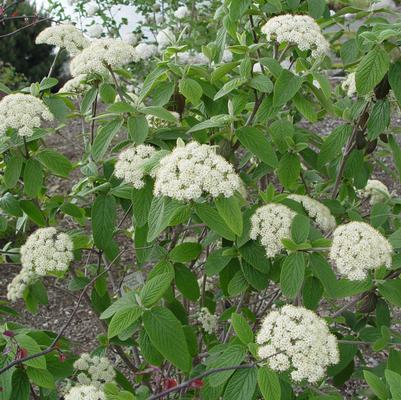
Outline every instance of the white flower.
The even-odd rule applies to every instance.
[[[321,230],[325,231],[329,231],[333,230],[336,226],[336,222],[330,211],[326,206],[314,199],[304,195],[290,194],[288,198],[301,203],[303,207],[309,216]]]
[[[174,12],[174,16],[178,19],[182,19],[187,17],[191,15],[191,13],[189,9],[185,6],[181,6]]]
[[[56,46],[61,48],[65,48],[69,54],[74,55],[78,54],[78,53],[89,45],[88,41],[81,32],[75,26],[68,24],[62,24],[45,28],[36,38],[36,44],[47,44]]]
[[[210,334],[212,334],[216,331],[218,322],[218,318],[216,315],[212,315],[206,307],[202,307],[198,315],[197,319],[200,324],[201,324],[204,331]]]
[[[122,36],[122,40],[127,43],[133,46],[135,46],[136,45],[138,40],[136,35],[134,33],[130,32],[126,33],[123,33]]]
[[[209,63],[209,59],[202,53],[192,53],[187,51],[185,52],[179,53],[177,56],[178,60],[177,60],[179,64],[198,65],[206,65]]]
[[[92,385],[79,385],[71,388],[64,398],[66,400],[106,400],[106,396],[104,392]]]
[[[258,62],[254,64],[252,69],[253,71],[253,73],[261,73],[262,71],[262,67],[261,63]]]
[[[137,56],[133,47],[126,43],[118,39],[105,38],[95,40],[86,48],[72,60],[70,65],[71,73],[74,77],[83,74],[96,73],[102,75],[108,75],[108,70],[105,65],[106,64],[112,68],[119,68],[131,62],[138,60]]]
[[[296,212],[281,204],[271,203],[258,208],[251,218],[251,223],[250,238],[254,240],[258,238],[265,249],[267,257],[273,257],[280,253],[284,248],[282,243],[282,239],[291,237],[291,225]]]
[[[336,15],[336,14],[335,10],[329,10],[329,14],[331,18],[332,17]]]
[[[92,356],[87,353],[83,353],[78,360],[75,361],[73,365],[76,370],[80,371],[77,375],[78,382],[82,385],[91,385],[99,389],[102,389],[105,383],[109,383],[114,381],[116,374],[112,364],[108,358],[104,357],[96,356]]]
[[[88,16],[93,16],[98,12],[99,8],[97,4],[92,2],[86,5],[86,11]]]
[[[159,32],[156,37],[156,40],[160,49],[167,47],[175,42],[175,37],[174,32],[169,28],[167,28],[160,31]]]
[[[369,270],[373,270],[383,266],[390,268],[392,261],[392,254],[393,250],[389,241],[375,229],[369,225],[363,222],[351,222],[337,227],[333,234],[333,239],[329,257],[331,261],[336,267],[340,275],[350,280],[362,280],[367,277]]]
[[[140,145],[138,146],[129,148],[121,152],[119,156],[118,155],[118,160],[115,166],[115,173],[116,177],[122,179],[126,182],[132,184],[134,188],[139,189],[144,186],[143,176],[144,178],[144,172],[142,168],[144,161],[149,159],[155,152],[154,147],[147,145]]]
[[[329,44],[322,34],[319,26],[314,19],[306,15],[296,15],[286,14],[270,18],[266,24],[262,27],[262,31],[267,37],[267,41],[275,41],[279,43],[288,43],[292,45],[296,45],[301,51],[311,50],[312,57],[320,57],[329,52]]]
[[[370,204],[372,205],[386,201],[390,196],[388,189],[385,184],[378,180],[372,179],[374,180],[368,180],[366,187],[359,192],[360,196],[367,198],[371,197],[370,198]]]
[[[341,86],[343,90],[347,92],[347,96],[350,97],[352,97],[357,92],[356,85],[355,76],[355,72],[349,74],[348,75],[344,81],[343,81]]]
[[[380,0],[378,1],[373,1],[370,7],[370,11],[374,11],[380,9],[389,9],[394,10],[398,7],[397,6],[393,0]]]
[[[68,235],[63,233],[58,233],[54,227],[36,229],[34,233],[29,236],[25,244],[20,248],[21,256],[21,265],[29,271],[33,271],[38,275],[43,276],[49,273],[59,272],[63,272],[67,270],[73,258],[73,245],[72,241]]]
[[[135,50],[136,54],[139,59],[146,60],[156,55],[158,51],[156,46],[152,44],[144,43],[140,43],[136,46]]]
[[[202,145],[196,142],[191,142],[186,145],[177,147],[168,155],[161,159],[159,167],[156,173],[156,177],[154,191],[156,196],[167,196],[179,200],[195,200],[199,198],[204,194],[208,194],[214,198],[220,195],[227,197],[232,196],[240,187],[240,179],[231,164],[227,162],[224,158],[216,154],[216,148],[206,145]]]
[[[90,37],[93,38],[100,38],[103,32],[103,27],[99,24],[93,24],[87,28],[87,32]]]
[[[223,51],[222,60],[220,60],[224,63],[227,63],[232,61],[233,57],[233,56],[230,50],[226,49]]]
[[[82,74],[76,77],[69,80],[64,84],[62,88],[60,88],[59,93],[64,93],[64,92],[76,94],[81,94],[87,91],[90,87],[90,85],[85,83],[86,75]]]
[[[18,94],[10,94],[4,97],[0,102],[0,134],[4,134],[9,127],[17,130],[20,136],[32,136],[34,132],[34,128],[39,128],[41,125],[41,121],[53,121],[53,116],[45,104],[42,100],[29,94]]]
[[[26,268],[22,268],[20,272],[14,278],[11,282],[7,287],[7,299],[13,302],[23,297],[23,294],[26,288],[36,281],[38,277],[35,273],[31,271]]]
[[[313,312],[302,307],[296,307],[292,305],[287,305],[276,311],[271,311],[265,318],[256,339],[260,346],[258,352],[259,357],[266,360],[267,365],[273,370],[281,372],[290,370],[292,379],[296,382],[306,380],[311,383],[315,383],[324,377],[328,366],[339,363],[339,354],[336,336],[331,334],[325,321],[319,317]]]

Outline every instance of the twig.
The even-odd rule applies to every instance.
[[[51,17],[47,17],[33,22],[20,28],[6,34],[0,35],[0,38],[3,38],[11,36],[23,30],[33,26],[41,22],[47,21],[53,19]]]
[[[60,47],[56,54],[54,58],[48,73],[47,77],[50,78],[54,71],[58,58],[60,55],[62,51],[62,47],[61,49]]]
[[[23,136],[23,139],[25,151],[25,158],[28,159],[30,158],[29,149],[27,143],[26,138],[27,137]]]

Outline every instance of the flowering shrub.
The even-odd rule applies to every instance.
[[[47,76],[16,93],[2,83],[0,104],[1,190],[0,202],[1,260],[8,286],[1,306],[0,399],[129,400],[179,398],[238,400],[265,399],[327,399],[358,398],[399,399],[401,390],[401,333],[398,325],[401,303],[401,200],[396,195],[401,176],[401,157],[396,116],[401,102],[401,61],[398,48],[401,23],[397,12],[387,3],[332,6],[321,0],[188,3],[138,4],[138,10],[147,16],[134,37],[117,37],[121,24],[106,14],[105,7],[119,3],[111,0],[100,2],[71,2],[77,14],[90,19],[90,30],[63,23],[44,30],[35,41],[60,47],[54,54],[68,53],[71,78],[58,90],[51,65]],[[75,306],[49,328],[35,329],[21,322],[17,311],[23,308],[37,316],[37,327],[45,304],[57,305],[46,289],[56,281],[58,289],[71,293]],[[69,338],[82,306],[102,333],[87,331],[87,342],[77,344]],[[64,156],[57,145],[59,136],[74,144],[74,159]],[[64,17],[58,2],[53,2],[55,16]],[[330,122],[330,133],[323,129]]]

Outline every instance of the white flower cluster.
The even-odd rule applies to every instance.
[[[393,250],[389,241],[375,229],[366,223],[354,221],[337,227],[333,234],[333,239],[329,257],[332,263],[336,266],[339,273],[346,278],[350,280],[362,280],[367,277],[369,270],[373,270],[382,266],[391,267]]]
[[[141,189],[144,185],[144,180],[143,182],[144,173],[142,166],[145,160],[149,159],[155,152],[155,148],[149,145],[138,145],[140,146],[133,147],[126,149],[119,154],[118,159],[115,165],[115,173],[116,177],[122,179],[126,182],[133,185],[134,189]]]
[[[221,195],[228,197],[232,196],[236,191],[240,189],[241,183],[240,179],[234,170],[231,164],[227,162],[224,158],[216,154],[216,148],[206,145],[202,145],[196,142],[191,142],[183,146],[178,146],[168,155],[161,159],[159,167],[156,173],[155,187],[154,190],[156,196],[167,196],[179,200],[195,200],[201,197],[203,193],[208,194],[214,197]]]
[[[106,400],[106,396],[104,392],[92,385],[79,385],[71,388],[64,398],[66,400]]]
[[[90,3],[86,5],[86,11],[88,16],[94,16],[99,10],[99,8],[97,4],[95,3]]]
[[[116,374],[114,369],[110,361],[107,357],[93,356],[87,353],[83,353],[78,360],[75,361],[73,365],[76,370],[81,371],[77,375],[77,379],[80,385],[90,385],[98,389],[101,389],[105,383],[109,383],[114,381]]]
[[[310,197],[305,195],[292,194],[287,197],[293,200],[302,204],[303,207],[309,216],[315,223],[320,229],[326,232],[335,229],[336,225],[335,219],[332,215],[328,207],[316,200]]]
[[[209,64],[209,59],[202,53],[198,53],[196,52],[194,53],[186,51],[184,52],[178,53],[177,58],[178,63],[182,64],[193,65],[205,65]]]
[[[251,223],[250,238],[255,240],[260,236],[260,241],[265,249],[267,257],[273,257],[280,253],[283,249],[282,239],[291,237],[291,225],[296,213],[284,205],[275,203],[271,203],[258,208],[251,218]]]
[[[90,88],[90,85],[84,82],[87,76],[85,74],[81,74],[67,81],[59,91],[60,93],[64,93],[66,92],[75,94],[75,95],[84,93],[85,92]]]
[[[343,90],[347,92],[347,96],[352,97],[357,91],[356,89],[355,72],[351,72],[353,73],[348,74],[345,80],[343,81],[341,86]]]
[[[20,136],[32,136],[34,132],[34,128],[39,128],[41,125],[41,120],[48,121],[53,121],[53,115],[42,100],[29,94],[16,93],[5,96],[0,102],[0,134],[4,134],[9,127],[17,130]]]
[[[96,73],[102,75],[107,75],[108,73],[107,65],[114,69],[138,60],[135,50],[132,46],[118,39],[106,38],[94,40],[89,47],[85,48],[82,52],[72,59],[70,66],[72,76],[76,77],[81,74]]]
[[[153,115],[146,115],[147,122],[150,127],[155,129],[164,128],[170,126],[175,123],[173,123],[165,120]],[[168,111],[176,118],[176,124],[178,125],[180,121],[180,115],[176,112],[172,111]]]
[[[140,43],[136,46],[135,50],[136,54],[139,59],[146,60],[154,56],[158,53],[157,47],[155,45],[146,43]]]
[[[233,55],[231,51],[227,49],[226,49],[223,51],[222,58],[221,62],[223,63],[227,63],[232,61],[233,57]]]
[[[36,39],[36,44],[47,44],[56,46],[61,48],[65,48],[69,54],[73,55],[77,54],[89,45],[89,41],[85,38],[81,31],[74,26],[69,24],[61,24],[48,27],[39,33]]]
[[[160,30],[156,37],[156,40],[158,44],[159,49],[162,49],[167,47],[175,42],[175,35],[173,31],[169,28],[165,28],[167,29]]]
[[[385,184],[378,180],[373,179],[367,181],[367,185],[358,193],[363,197],[370,198],[370,204],[372,205],[377,204],[383,202],[389,198],[390,194]]]
[[[72,241],[68,235],[64,233],[58,233],[54,227],[38,229],[32,234],[28,238],[25,244],[20,248],[21,256],[21,261],[22,267],[29,271],[32,271],[38,275],[43,276],[49,273],[56,272],[63,272],[67,270],[73,258],[73,245]]]
[[[87,26],[87,31],[88,35],[92,38],[100,38],[103,32],[103,28],[102,25],[98,24],[93,24],[88,27]]]
[[[291,377],[296,383],[305,380],[311,383],[315,383],[324,377],[327,366],[339,363],[339,352],[336,337],[331,334],[325,321],[319,317],[313,312],[302,307],[296,307],[292,305],[287,305],[276,311],[271,311],[265,318],[256,339],[259,346],[258,355],[267,362],[268,366],[273,370],[281,372],[291,370]]]
[[[306,15],[296,15],[286,14],[270,18],[266,24],[262,27],[262,31],[267,37],[267,41],[275,41],[282,44],[283,42],[295,45],[302,51],[311,50],[312,57],[316,58],[326,54],[329,50],[329,44],[322,34],[319,26],[314,19]]]
[[[18,273],[7,287],[7,299],[13,302],[17,301],[17,300],[22,298],[25,290],[28,286],[34,283],[37,278],[37,274],[27,269],[22,268],[19,274]]]
[[[183,19],[190,16],[191,15],[191,11],[189,10],[187,6],[181,6],[174,12],[174,16],[178,19]]]
[[[198,318],[197,319],[200,324],[201,324],[204,331],[210,334],[212,334],[216,331],[218,322],[218,318],[216,315],[212,315],[206,307],[202,307],[198,314]]]

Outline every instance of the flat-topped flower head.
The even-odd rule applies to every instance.
[[[110,361],[107,357],[93,356],[87,353],[83,353],[78,360],[75,361],[73,367],[78,371],[77,378],[78,382],[82,385],[91,385],[97,388],[101,389],[105,383],[109,383],[114,381],[116,374],[114,369]]]
[[[169,28],[165,28],[167,29],[160,30],[156,37],[156,40],[158,44],[159,49],[162,49],[167,47],[174,43],[176,39],[175,40],[175,36],[174,32]]]
[[[135,50],[137,57],[142,60],[146,60],[156,55],[157,55],[158,51],[157,47],[153,44],[144,43],[140,43],[136,46]]]
[[[186,145],[178,146],[168,155],[161,159],[159,167],[156,173],[155,187],[154,190],[156,196],[167,196],[179,200],[189,201],[198,199],[203,195],[208,195],[215,198],[222,194],[225,197],[231,197],[234,193],[240,189],[241,182],[232,165],[221,156],[216,153],[216,149],[211,146],[195,142],[191,142]]]
[[[186,51],[184,52],[178,53],[177,58],[177,60],[179,64],[193,65],[205,65],[209,64],[209,60],[203,53]]]
[[[303,51],[310,50],[312,57],[317,58],[327,54],[329,50],[329,44],[323,35],[319,26],[314,19],[306,15],[296,15],[286,14],[270,18],[266,24],[262,27],[262,31],[267,37],[267,41],[274,41],[278,43],[287,43],[295,46]]]
[[[339,354],[336,336],[331,334],[325,321],[311,311],[304,308],[291,305],[287,305],[276,311],[271,311],[265,318],[256,339],[259,345],[258,354],[260,358],[265,360],[269,368],[279,372],[290,371],[291,377],[295,382],[307,381],[311,383],[316,383],[324,377],[327,367],[339,363]]]
[[[333,234],[333,239],[329,257],[331,261],[336,267],[340,275],[350,280],[362,280],[366,278],[370,270],[374,270],[382,266],[389,268],[391,267],[393,249],[389,241],[378,231],[366,223],[354,221],[337,227]]]
[[[53,273],[61,272],[65,272],[68,268],[73,259],[73,244],[71,239],[66,233],[58,233],[56,229],[52,227],[38,229],[32,234],[28,238],[25,244],[20,248],[21,256],[21,263],[24,268],[41,276]]]
[[[64,399],[67,400],[106,400],[106,396],[103,390],[99,389],[92,385],[79,385],[71,388],[65,396]]]
[[[174,12],[174,16],[178,19],[182,19],[190,16],[191,15],[191,11],[189,10],[187,6],[181,6]]]
[[[265,249],[267,258],[273,257],[280,253],[284,248],[282,243],[282,239],[291,237],[291,224],[296,214],[294,211],[282,204],[271,203],[257,209],[251,218],[251,225],[250,238],[254,240],[259,238],[261,243]]]
[[[74,94],[75,95],[83,94],[85,92],[90,89],[90,85],[86,83],[85,82],[87,76],[83,74],[81,74],[76,77],[71,79],[67,81],[59,91],[59,93],[65,93],[65,92]]]
[[[18,93],[16,94],[10,94],[4,97],[0,102],[0,134],[4,134],[8,128],[16,129],[19,136],[23,136],[28,137],[33,135],[35,128],[41,127],[43,121],[53,121],[53,115],[42,100],[29,94],[24,94]]]
[[[370,198],[370,204],[372,205],[380,203],[386,201],[390,196],[389,191],[385,184],[378,180],[374,179],[367,181],[367,185],[359,193],[362,197],[366,198]]]
[[[197,320],[201,325],[204,331],[210,334],[212,334],[216,331],[218,322],[218,316],[211,314],[209,310],[205,307],[204,308],[203,306],[198,314]]]
[[[332,215],[328,207],[316,200],[310,197],[305,195],[291,194],[288,198],[301,203],[303,207],[309,216],[315,223],[317,227],[326,232],[332,230],[336,227],[336,223],[335,219]]]
[[[36,44],[47,44],[57,46],[57,47],[66,49],[70,55],[75,55],[77,54],[89,45],[89,41],[85,38],[81,31],[77,29],[74,25],[66,24],[62,24],[49,27],[40,32],[36,39]]]
[[[138,145],[140,146],[133,147],[126,149],[119,154],[118,159],[115,166],[115,173],[116,177],[122,179],[127,183],[132,184],[134,188],[139,189],[143,187],[145,183],[143,179],[144,175],[143,167],[144,161],[148,160],[155,152],[155,148],[149,145]]]
[[[35,282],[38,277],[36,273],[26,268],[22,268],[20,272],[15,276],[11,282],[7,287],[7,299],[13,302],[17,301],[19,299],[23,298],[23,295],[26,288]]]
[[[119,68],[125,65],[138,60],[135,50],[130,44],[126,43],[119,39],[106,38],[95,40],[72,60],[70,66],[71,74],[75,77],[81,74],[85,74],[96,73],[102,75],[108,75],[108,70],[107,66],[111,67],[112,69]]]

